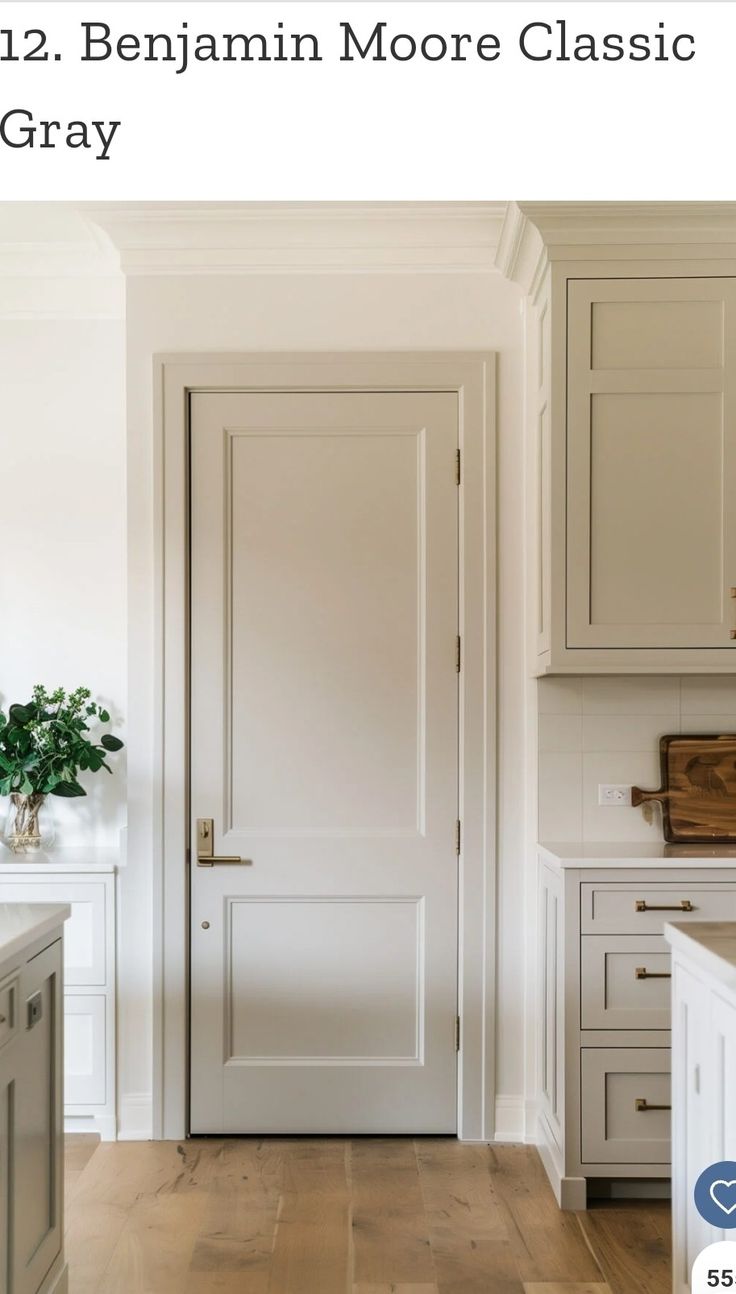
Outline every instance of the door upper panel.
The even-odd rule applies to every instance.
[[[455,829],[456,778],[457,713],[456,642],[457,608],[457,500],[454,485],[457,409],[455,394],[359,393],[198,395],[193,398],[193,473],[195,496],[192,572],[197,611],[193,624],[193,662],[207,661],[207,679],[193,677],[193,782],[200,816],[216,816],[217,850],[232,852],[238,839],[298,837],[312,841],[361,837],[422,839],[429,833]],[[214,700],[225,717],[222,731],[208,719]]]

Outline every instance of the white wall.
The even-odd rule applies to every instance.
[[[491,349],[499,352],[499,511],[501,563],[499,582],[500,760],[499,849],[500,861],[498,1058],[497,1083],[507,1127],[523,1109],[524,1063],[523,1004],[524,979],[523,856],[524,848],[523,559],[523,347],[519,289],[493,274],[429,274],[132,277],[128,282],[127,305],[130,612],[135,635],[131,642],[130,687],[130,830],[126,904],[138,934],[135,948],[124,949],[121,970],[134,1011],[124,1009],[121,1021],[121,1110],[128,1131],[145,1124],[145,1103],[151,1092],[150,1018],[152,947],[151,877],[153,649],[153,487],[152,358],[156,353],[177,351]]]
[[[35,279],[32,294],[40,315],[53,301],[56,317],[6,317],[11,313],[3,284],[0,288],[0,480],[2,492],[0,511],[0,704],[26,700],[35,681],[70,688],[85,683],[105,703],[123,737],[126,714],[126,590],[124,336],[122,319],[66,317],[57,284],[49,292]],[[125,815],[125,755],[114,757],[115,774],[81,775],[89,798],[71,801],[51,798],[60,844],[117,846]],[[13,314],[21,307],[18,282],[12,285]],[[79,296],[75,293],[74,310],[79,312]]]
[[[655,790],[660,784],[658,741],[661,735],[681,733],[715,734],[736,732],[736,679],[727,676],[591,677],[540,678],[539,683],[539,838],[548,841],[662,841],[661,813],[658,804],[629,807],[600,807],[597,802],[599,783],[617,783]]]

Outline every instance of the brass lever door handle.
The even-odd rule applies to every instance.
[[[671,1111],[671,1105],[649,1104],[646,1099],[637,1098],[635,1101],[635,1110],[638,1112],[661,1111]]]
[[[251,865],[252,860],[247,859],[234,855],[215,855],[213,851],[214,845],[214,819],[197,818],[197,867],[212,867],[216,865]]]
[[[672,977],[671,972],[650,972],[644,967],[636,967],[634,971],[636,980],[651,979],[671,979]]]

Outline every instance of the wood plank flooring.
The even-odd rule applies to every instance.
[[[669,1208],[665,1201],[598,1203],[585,1214],[562,1213],[557,1208],[536,1151],[531,1147],[463,1145],[450,1138],[194,1139],[186,1142],[100,1143],[93,1137],[67,1137],[67,1254],[70,1270],[70,1294],[634,1294],[671,1294]]]

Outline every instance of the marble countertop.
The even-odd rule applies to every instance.
[[[20,953],[27,947],[59,927],[70,915],[72,908],[67,904],[0,903],[0,962],[4,962]]]
[[[643,843],[639,842],[540,842],[538,848],[540,857],[562,868],[660,868],[670,870],[676,866],[689,867],[697,866],[736,868],[736,845],[675,845],[662,842]]]
[[[736,994],[736,922],[711,922],[666,923],[664,929],[665,937],[674,950],[681,952],[716,979],[724,987]]]

